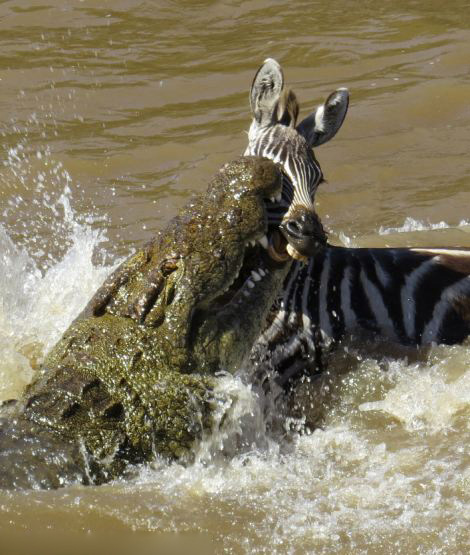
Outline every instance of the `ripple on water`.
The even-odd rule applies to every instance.
[[[163,2],[161,8],[123,0],[105,9],[83,4],[65,9],[59,1],[32,7],[23,1],[4,3],[1,22],[4,63],[1,74],[2,141],[12,149],[0,174],[3,226],[0,233],[0,399],[18,394],[47,347],[53,344],[112,266],[91,258],[102,237],[76,215],[67,221],[67,186],[77,199],[77,182],[69,179],[41,146],[43,130],[66,167],[75,169],[90,198],[95,191],[114,228],[128,240],[143,238],[142,224],[155,229],[226,160],[244,149],[246,140],[241,132],[249,124],[247,93],[255,68],[265,57],[276,56],[286,69],[286,78],[299,94],[304,114],[335,86],[347,85],[354,101],[341,134],[317,153],[329,182],[319,189],[320,215],[349,246],[398,244],[468,245],[468,139],[468,5],[460,0],[445,3],[411,2],[352,3],[185,2],[184,13],[176,3]],[[219,384],[221,429],[198,445],[196,463],[188,467],[163,462],[141,469],[136,477],[97,488],[73,487],[51,492],[0,493],[0,529],[39,530],[49,527],[55,536],[62,530],[95,531],[107,539],[130,530],[204,535],[228,553],[386,553],[461,554],[470,552],[468,521],[470,509],[468,346],[434,348],[426,360],[389,359],[376,348],[376,357],[357,352],[345,363],[334,359],[328,378],[322,427],[311,434],[284,440],[267,432],[256,394],[239,379],[222,376]],[[47,124],[32,130],[31,111]],[[7,199],[4,192],[11,182],[13,194]],[[52,196],[44,205],[41,191]]]

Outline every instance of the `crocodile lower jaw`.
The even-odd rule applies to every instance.
[[[217,311],[233,303],[237,304],[250,298],[256,299],[257,292],[270,273],[281,267],[287,262],[292,260],[290,256],[276,243],[279,247],[275,248],[271,233],[257,240],[248,242],[246,246],[243,261],[239,271],[223,293],[213,301],[212,305]]]

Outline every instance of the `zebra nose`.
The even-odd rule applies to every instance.
[[[298,221],[294,219],[291,219],[286,222],[285,227],[286,233],[290,236],[294,238],[298,239],[305,235],[302,224]]]
[[[281,224],[280,229],[289,244],[300,254],[304,256],[310,256],[314,254],[326,244],[326,235],[322,225],[317,215],[311,210],[301,207],[297,207],[292,212],[287,220]]]
[[[286,222],[285,227],[286,232],[290,239],[299,240],[303,240],[310,237],[314,236],[316,231],[313,219],[307,216],[303,216],[297,219],[290,219]]]

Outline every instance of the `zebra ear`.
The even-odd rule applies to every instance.
[[[268,124],[276,118],[276,111],[278,102],[284,86],[284,79],[282,69],[276,60],[268,58],[259,69],[256,74],[251,87],[250,96],[250,103],[253,116],[257,123],[263,125]]]
[[[319,106],[315,111],[301,122],[296,128],[299,134],[303,136],[312,148],[320,145],[331,139],[337,132],[340,128],[344,120],[348,108],[349,100],[349,95],[348,90],[344,88],[340,88],[328,96],[324,104]]]

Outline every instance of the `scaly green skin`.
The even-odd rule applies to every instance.
[[[211,412],[217,400],[213,391],[215,371],[222,369],[232,371],[242,364],[263,328],[269,310],[288,270],[288,264],[273,266],[257,288],[255,299],[237,294],[229,303],[219,299],[236,277],[243,263],[247,242],[266,234],[267,222],[263,199],[279,193],[281,186],[280,174],[271,162],[253,158],[242,158],[226,165],[213,180],[206,194],[195,199],[152,241],[121,265],[106,281],[47,357],[36,380],[27,390],[22,400],[0,429],[0,487],[55,487],[76,479],[86,483],[101,483],[120,475],[127,464],[150,460],[157,454],[170,458],[190,459],[192,446],[205,430],[211,430]],[[256,246],[256,257],[266,257],[261,247]]]

